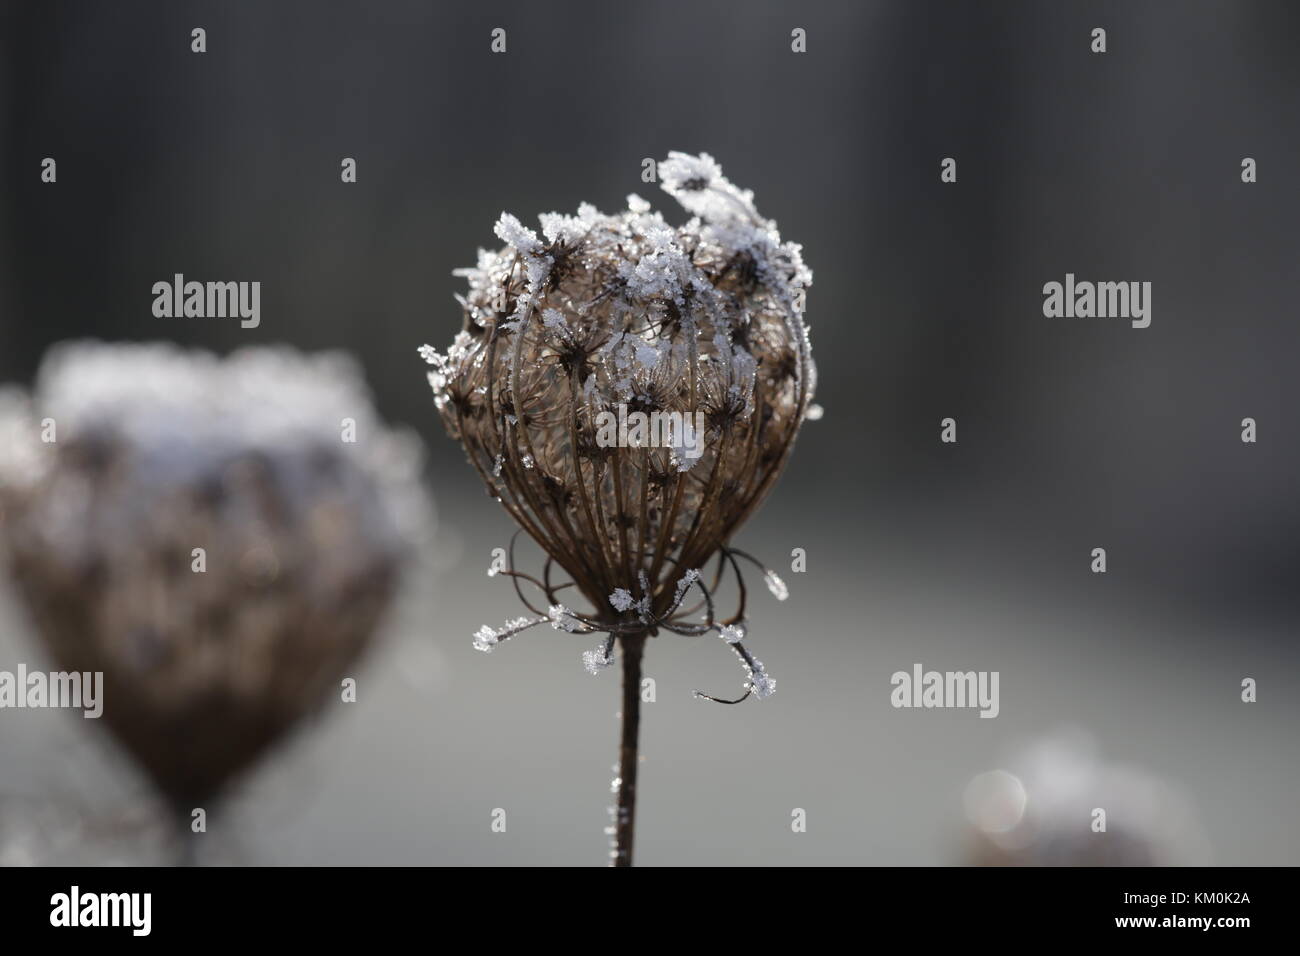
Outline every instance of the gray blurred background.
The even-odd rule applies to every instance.
[[[707,150],[803,250],[817,278],[807,301],[825,419],[807,426],[783,481],[735,543],[788,572],[791,548],[807,549],[808,572],[786,575],[791,599],[754,598],[750,642],[779,684],[775,698],[728,708],[691,699],[694,688],[729,694],[744,676],[721,642],[664,636],[647,648],[658,701],[645,706],[637,855],[639,864],[939,864],[966,860],[962,791],[974,773],[1013,764],[1026,744],[1065,727],[1087,734],[1102,758],[1163,780],[1195,810],[1181,862],[1300,864],[1300,649],[1300,517],[1296,418],[1300,7],[1286,3],[859,3],[690,0],[658,3],[5,3],[0,18],[0,381],[30,382],[45,348],[62,338],[163,339],[224,351],[264,341],[356,353],[385,416],[424,435],[439,514],[439,551],[421,568],[360,679],[359,703],[335,707],[245,783],[212,833],[214,858],[253,863],[600,864],[616,735],[617,673],[588,677],[578,660],[590,639],[540,629],[486,657],[469,646],[474,629],[518,614],[513,588],[483,571],[513,529],[437,424],[417,345],[445,346],[460,324],[451,268],[471,264],[503,208],[525,219],[587,201],[613,211],[635,190],[680,223],[673,200],[639,179],[642,158]],[[29,856],[77,861],[148,856],[124,818],[148,816],[149,791],[92,721],[50,711],[0,712],[0,801],[56,834]],[[1001,672],[1001,715],[891,708],[889,676],[912,667]],[[1153,322],[1043,318],[1041,286],[1070,272],[1082,279],[1152,281]],[[263,321],[153,318],[151,285],[178,272],[199,280],[261,280]],[[0,597],[0,670],[39,659],[18,606]],[[1078,793],[1080,826],[1108,796]],[[58,185],[38,181],[43,156],[58,159]],[[1089,573],[1091,548],[1107,548],[1109,573]],[[940,444],[939,420],[957,419],[959,443]],[[940,159],[958,159],[958,183],[940,183]],[[358,183],[339,182],[342,157],[358,159]],[[493,27],[508,30],[508,53],[488,52]],[[808,53],[790,53],[791,28],[807,29]],[[1088,51],[1095,26],[1108,29],[1108,53]],[[1258,160],[1258,184],[1239,181],[1244,156]],[[1245,676],[1259,680],[1258,703],[1239,701]],[[1258,420],[1258,444],[1239,441],[1245,416]],[[194,26],[207,29],[207,54],[189,52]],[[495,807],[508,810],[507,833],[489,831]],[[794,807],[808,811],[807,833],[790,832]]]

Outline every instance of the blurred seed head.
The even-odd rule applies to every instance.
[[[1005,768],[978,774],[967,785],[962,797],[968,825],[968,863],[993,866],[1144,866],[1205,865],[1209,860],[1208,843],[1193,809],[1176,787],[1144,770],[1100,761],[1091,738],[1082,732],[1063,732],[1040,739],[1018,753]],[[1093,832],[1093,810],[1105,810],[1106,832]]]
[[[172,803],[182,809],[207,801],[330,694],[370,640],[397,584],[401,565],[431,529],[432,507],[421,486],[419,444],[379,422],[359,370],[345,355],[306,356],[286,348],[245,349],[225,358],[163,344],[117,345],[82,342],[56,346],[48,353],[31,396],[10,388],[0,398],[0,535],[18,591],[58,669],[104,672],[104,720]],[[342,441],[344,418],[355,421],[356,443]],[[57,441],[42,442],[42,421],[53,420]],[[205,571],[193,571],[195,548],[203,548]]]

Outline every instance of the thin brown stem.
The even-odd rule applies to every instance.
[[[631,867],[633,860],[633,845],[639,741],[641,666],[645,640],[645,634],[632,634],[621,637],[622,652],[623,691],[617,796],[614,822],[615,840],[612,862],[613,867]]]

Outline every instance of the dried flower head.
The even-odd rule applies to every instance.
[[[525,628],[555,619],[556,591],[572,584],[592,606],[585,614],[564,609],[567,630],[653,635],[661,629],[691,634],[724,629],[750,675],[749,690],[762,697],[774,684],[735,636],[745,607],[726,621],[714,617],[712,595],[724,572],[751,558],[728,545],[733,534],[756,509],[779,476],[805,418],[814,417],[815,372],[802,316],[804,292],[813,279],[796,244],[783,242],[774,224],[757,214],[751,193],[731,185],[711,156],[674,153],[658,166],[662,187],[695,217],[675,228],[634,194],[621,214],[607,215],[584,203],[575,215],[543,214],[539,234],[505,213],[495,231],[506,247],[479,251],[477,266],[456,271],[470,283],[462,304],[465,325],[445,354],[423,346],[437,408],[449,433],[461,442],[487,487],[548,556],[539,578],[509,569],[515,580],[541,589],[534,618],[513,621],[475,642],[483,650]],[[694,585],[703,592],[704,622],[687,622],[699,608],[683,608],[685,592]],[[716,556],[719,566],[710,588],[697,571]],[[554,564],[569,576],[571,583],[552,584]],[[592,672],[601,657],[590,651],[584,658]]]
[[[201,805],[333,691],[370,639],[395,587],[400,563],[432,516],[419,482],[419,445],[382,427],[358,370],[343,356],[306,357],[287,349],[248,349],[224,359],[166,345],[57,345],[43,363],[33,396],[11,389],[0,398],[0,431],[8,440],[0,456],[0,533],[18,589],[47,647],[60,668],[104,672],[104,720],[176,808]],[[342,441],[345,418],[355,423],[357,443]]]

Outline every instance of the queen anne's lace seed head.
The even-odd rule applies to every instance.
[[[540,217],[541,235],[505,213],[494,230],[507,247],[480,252],[475,266],[457,271],[469,284],[460,301],[465,325],[445,354],[423,347],[436,406],[449,433],[461,442],[488,489],[569,576],[602,619],[616,619],[634,610],[646,626],[682,595],[684,569],[702,568],[750,516],[779,476],[810,406],[816,379],[801,309],[812,278],[797,244],[783,241],[774,223],[758,215],[750,192],[732,185],[712,156],[672,153],[658,168],[662,185],[694,218],[673,227],[643,199],[632,194],[624,211],[606,216],[585,203],[573,217],[551,212]],[[601,424],[620,411],[674,415],[688,427],[665,428],[666,442],[614,440]],[[568,618],[551,618],[563,630]]]
[[[420,484],[419,447],[411,437],[392,432],[378,419],[358,368],[342,355],[305,356],[288,349],[245,349],[224,358],[167,345],[58,345],[46,356],[31,396],[11,391],[0,402],[0,490],[0,539],[37,631],[61,669],[104,672],[104,720],[173,804],[188,809],[203,803],[323,700],[338,693],[340,680],[370,641],[397,582],[400,564],[431,528],[431,506]],[[42,419],[53,421],[58,439],[42,443]],[[342,440],[344,421],[350,421],[356,443]]]

